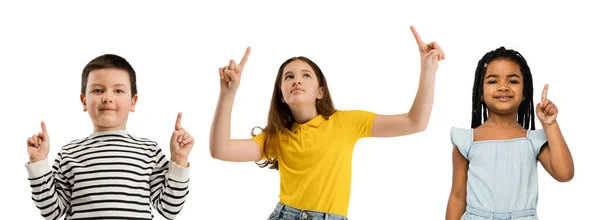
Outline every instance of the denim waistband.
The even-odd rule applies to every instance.
[[[300,210],[300,209],[285,205],[279,202],[276,206],[275,211],[277,215],[285,214],[289,215],[298,216],[300,220],[322,219],[325,220],[348,220],[348,218],[344,216],[333,214],[321,212],[306,210]]]
[[[527,210],[517,211],[505,213],[492,212],[480,210],[469,206],[466,207],[466,212],[469,213],[483,217],[486,217],[491,219],[495,219],[508,220],[514,218],[522,217],[535,216],[536,214],[536,209],[531,209]]]

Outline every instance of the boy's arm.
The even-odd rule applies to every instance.
[[[32,191],[32,199],[42,215],[45,219],[57,219],[61,217],[70,210],[71,192],[71,187],[67,180],[66,176],[62,173],[60,165],[62,155],[60,152],[55,160],[51,170],[46,159],[25,165],[28,172],[28,177]]]
[[[189,167],[183,167],[167,159],[160,148],[158,148],[157,153],[155,157],[156,165],[150,177],[150,198],[154,207],[161,215],[167,219],[175,219],[177,215],[182,209],[187,196],[189,192]]]

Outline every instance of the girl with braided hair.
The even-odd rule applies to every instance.
[[[485,54],[478,64],[475,74],[472,97],[472,114],[471,129],[451,127],[451,141],[453,145],[453,175],[452,186],[446,212],[446,219],[476,220],[483,219],[493,220],[502,219],[538,220],[536,210],[538,198],[537,162],[539,161],[547,172],[556,180],[562,182],[569,182],[574,176],[573,160],[557,121],[558,108],[547,97],[548,84],[543,88],[541,100],[534,108],[533,97],[533,83],[530,69],[524,57],[516,51],[501,47]],[[542,130],[535,130],[535,120],[536,112],[542,126]]]

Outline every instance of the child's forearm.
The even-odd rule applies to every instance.
[[[451,196],[448,201],[446,213],[446,220],[459,220],[462,216],[464,213],[466,209],[466,200],[457,198]]]
[[[185,168],[172,163],[168,163],[168,169],[162,169],[168,172],[153,177],[151,184],[151,198],[154,206],[161,215],[167,219],[175,219],[179,213],[183,208],[184,204],[189,193],[189,174],[190,168]]]
[[[435,72],[426,72],[422,71],[420,77],[419,86],[412,106],[408,113],[408,117],[416,124],[421,128],[425,129],[429,122],[430,117],[432,110],[434,96],[435,78]]]
[[[227,146],[231,139],[230,140],[231,117],[235,94],[229,93],[221,93],[219,98],[211,127],[210,136],[210,141],[209,146],[211,155],[215,158],[219,158],[219,154],[220,156],[224,150],[223,147]]]
[[[28,172],[29,180],[32,192],[32,199],[40,211],[40,214],[46,219],[57,219],[64,215],[69,208],[67,199],[70,198],[70,193],[64,190],[68,188],[65,184],[67,180],[59,181],[56,180],[60,174],[57,172],[52,172],[49,166],[47,158],[35,163],[27,164],[26,168]],[[59,185],[59,187],[55,186]]]
[[[550,125],[543,123],[542,125],[548,140],[548,146],[550,154],[550,166],[555,178],[561,181],[568,181],[573,178],[574,174],[574,165],[571,153],[563,136],[557,121]]]

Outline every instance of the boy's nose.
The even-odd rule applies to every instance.
[[[111,99],[110,95],[106,94],[102,97],[102,103],[112,103],[112,97]]]

